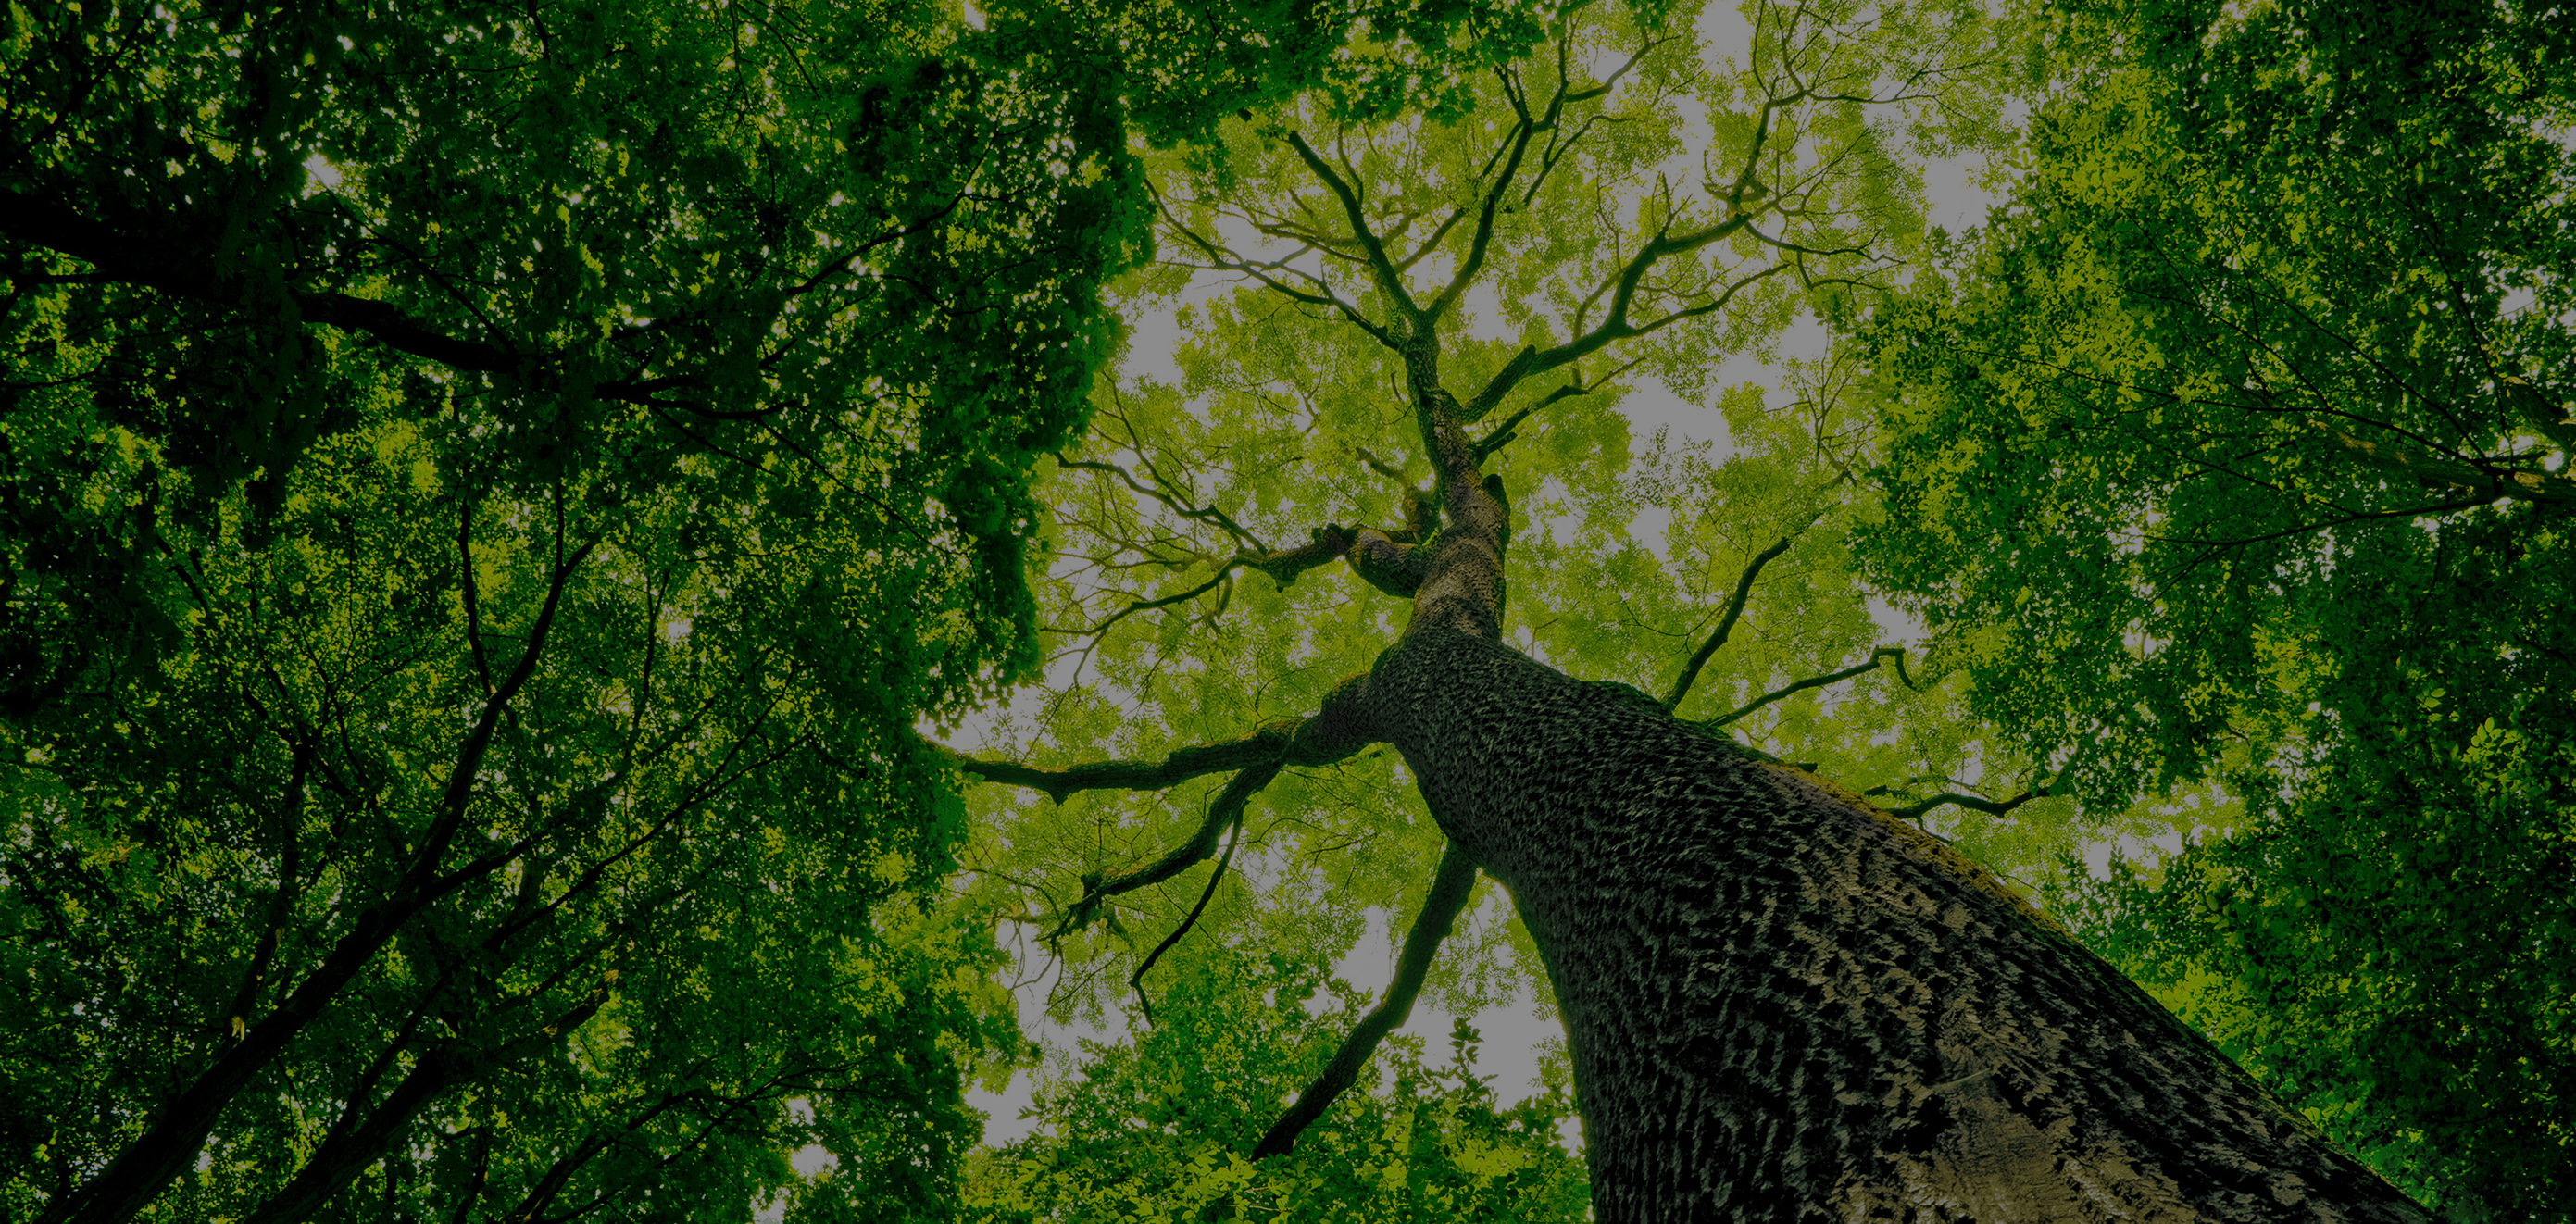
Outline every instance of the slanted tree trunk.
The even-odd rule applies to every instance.
[[[1448,396],[1418,373],[1426,448],[1436,457],[1447,526],[1436,540],[1407,551],[1363,534],[1349,559],[1382,586],[1413,588],[1414,614],[1402,638],[1299,731],[1292,756],[1333,756],[1369,740],[1396,745],[1447,835],[1509,889],[1541,952],[1566,1022],[1599,1219],[1606,1224],[1814,1219],[2029,1221],[2429,1221],[2427,1213],[2325,1138],[2134,985],[1989,875],[1926,834],[1803,771],[1767,762],[1617,690],[1568,678],[1498,642],[1508,510],[1480,477]]]
[[[1544,958],[1567,1026],[1599,1220],[1605,1223],[1776,1219],[2426,1221],[2427,1214],[2321,1135],[2135,986],[1974,865],[1915,828],[1799,770],[1758,760],[1645,704],[1570,678],[1488,639],[1439,628],[1413,633],[1381,659],[1365,688],[1366,721],[1404,755],[1441,827],[1509,889]]]

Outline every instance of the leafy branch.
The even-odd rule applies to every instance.
[[[1365,742],[1312,733],[1327,717],[1278,720],[1241,739],[1181,749],[1156,762],[1122,761],[1097,762],[1054,772],[1011,762],[970,757],[932,741],[925,744],[952,768],[992,781],[1041,791],[1058,803],[1075,791],[1094,789],[1159,790],[1208,774],[1236,770],[1191,836],[1150,865],[1111,877],[1095,871],[1082,875],[1083,892],[1046,936],[1051,943],[1095,921],[1109,898],[1166,881],[1218,853],[1218,838],[1230,826],[1239,830],[1248,801],[1266,787],[1287,763],[1324,764],[1345,758],[1365,746]],[[1160,949],[1139,968],[1138,979],[1161,953]],[[1195,909],[1183,932],[1197,920]]]
[[[1149,955],[1142,959],[1129,978],[1129,985],[1138,1000],[1141,1011],[1148,1024],[1155,1022],[1152,1004],[1142,985],[1144,978],[1166,952],[1176,945],[1197,923],[1229,867],[1232,855],[1239,844],[1243,826],[1241,801],[1231,804],[1233,815],[1231,823],[1232,833],[1198,900],[1179,926],[1164,938]],[[1275,775],[1277,767],[1273,765],[1250,789],[1256,791]]]

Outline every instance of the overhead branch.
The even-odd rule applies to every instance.
[[[2167,543],[2189,545],[2209,550],[2267,542],[2354,523],[2387,518],[2407,518],[2455,512],[2491,504],[2497,499],[2491,496],[2475,496],[2469,498],[2420,506],[2351,514],[2254,536],[2229,539],[2212,539],[2147,534],[2141,538]],[[2180,570],[2188,570],[2212,554],[2205,551],[2200,558],[2182,566]]]
[[[1150,865],[1112,877],[1093,872],[1082,877],[1084,892],[1047,936],[1051,941],[1085,926],[1096,917],[1105,899],[1166,881],[1215,854],[1221,831],[1240,822],[1247,804],[1288,764],[1321,765],[1344,759],[1374,741],[1351,725],[1349,709],[1363,703],[1355,694],[1365,686],[1365,676],[1346,681],[1311,718],[1275,720],[1243,739],[1181,749],[1156,762],[1120,761],[1098,762],[1058,771],[970,757],[930,740],[923,744],[950,767],[992,781],[1039,790],[1059,802],[1074,791],[1093,789],[1156,790],[1212,773],[1236,770],[1191,837]]]
[[[1284,588],[1308,571],[1341,558],[1360,536],[1363,529],[1334,524],[1314,529],[1309,544],[1293,549],[1256,558],[1241,558],[1241,563],[1271,577],[1277,585]]]
[[[1134,613],[1185,603],[1220,587],[1236,568],[1248,564],[1242,556],[1220,565],[1217,573],[1204,582],[1192,588],[1166,596],[1150,599],[1132,599],[1129,604],[1095,625],[1077,632],[1083,636],[1095,637]]]
[[[253,1081],[416,916],[469,881],[489,874],[517,855],[516,848],[483,857],[443,875],[439,869],[462,826],[485,757],[506,709],[537,668],[569,580],[596,546],[592,540],[553,566],[544,601],[529,631],[518,665],[485,702],[483,711],[459,745],[437,813],[411,853],[411,860],[382,901],[364,910],[323,959],[286,997],[224,1050],[183,1090],[173,1093],[151,1125],[86,1182],[59,1197],[63,1207],[46,1218],[129,1219],[179,1175],[222,1113]]]
[[[1142,1014],[1149,1025],[1155,1022],[1152,1004],[1142,985],[1143,979],[1165,953],[1178,943],[1195,925],[1201,916],[1230,865],[1231,857],[1239,843],[1242,830],[1241,805],[1236,804],[1231,837],[1198,900],[1181,924],[1162,940],[1131,974],[1129,984],[1138,999]],[[1268,771],[1275,775],[1276,765]]]
[[[2337,429],[2328,429],[2333,439],[2349,454],[2429,488],[2457,490],[2490,498],[2508,498],[2539,503],[2576,504],[2576,479],[2562,473],[2513,469],[2490,463],[2473,463],[2415,454],[2394,446],[2361,439]]]
[[[1457,303],[1482,270],[1490,252],[1498,212],[1504,212],[1534,136],[1542,131],[1552,135],[1547,149],[1543,150],[1538,170],[1522,194],[1524,201],[1532,199],[1567,151],[1591,128],[1588,123],[1567,141],[1556,141],[1567,105],[1604,97],[1641,59],[1672,38],[1650,39],[1602,82],[1580,90],[1573,88],[1568,59],[1569,41],[1558,40],[1558,83],[1542,114],[1532,115],[1510,72],[1498,70],[1518,121],[1486,164],[1493,178],[1476,207],[1476,224],[1466,252],[1449,281],[1422,312],[1425,319],[1436,320]],[[1462,419],[1472,421],[1491,405],[1471,409]]]
[[[1539,407],[1569,395],[1566,388],[1562,388],[1540,404],[1521,409],[1472,445],[1471,453],[1479,467],[1485,459],[1514,439],[1516,427]]]
[[[1265,261],[1247,260],[1182,224],[1166,207],[1161,212],[1168,227],[1199,249],[1206,261],[1205,270],[1233,272],[1250,276],[1269,289],[1304,304],[1332,309],[1385,347],[1401,352],[1399,338],[1393,330],[1372,320],[1331,291],[1330,286],[1320,278],[1288,265],[1287,259]],[[1277,274],[1286,273],[1307,281],[1313,288],[1300,288]],[[1331,247],[1320,245],[1316,249],[1339,255]]]
[[[1902,647],[1883,647],[1874,651],[1867,661],[1849,668],[1799,681],[1768,694],[1720,718],[1709,721],[1706,725],[1712,727],[1724,726],[1763,707],[1799,692],[1836,683],[1872,670],[1884,659],[1894,658],[1899,679],[1911,690],[1915,687],[1905,669]]]
[[[1124,467],[1101,461],[1064,459],[1060,455],[1056,461],[1063,467],[1105,472],[1114,475],[1136,493],[1154,500],[1181,517],[1208,523],[1225,532],[1240,548],[1263,549],[1260,541],[1221,510],[1213,506],[1195,507],[1187,504],[1149,464],[1148,471],[1164,488],[1152,488],[1138,481]]]
[[[11,190],[0,210],[0,233],[90,263],[98,272],[82,276],[82,283],[123,282],[224,308],[242,308],[254,297],[247,282],[222,275],[212,257],[146,242],[54,200]],[[288,293],[298,321],[365,336],[394,350],[460,371],[497,375],[547,386],[564,385],[563,366],[574,354],[461,338],[408,314],[394,304],[335,291]],[[777,408],[747,411],[717,409],[699,401],[662,398],[663,392],[704,387],[707,381],[698,375],[670,375],[652,378],[600,380],[587,386],[594,399],[683,411],[709,420],[757,420],[776,414]],[[964,200],[962,194],[929,216],[870,239],[781,294],[781,300],[811,292],[823,282],[847,271],[862,254],[932,226]]]
[[[1480,274],[1490,251],[1497,215],[1526,154],[1529,142],[1542,123],[1552,127],[1565,101],[1562,83],[1544,121],[1536,122],[1523,110],[1512,134],[1507,139],[1501,167],[1478,204],[1476,224],[1467,251],[1447,283],[1421,312],[1424,320],[1435,322],[1456,305],[1476,276]]]
[[[1415,528],[1382,533],[1366,528],[1330,524],[1314,529],[1309,543],[1287,551],[1265,552],[1247,548],[1220,564],[1216,573],[1196,586],[1157,598],[1132,598],[1127,605],[1093,625],[1079,629],[1047,627],[1041,631],[1095,638],[1132,614],[1189,602],[1224,586],[1236,569],[1249,569],[1268,575],[1279,588],[1291,585],[1306,572],[1340,559],[1367,537],[1409,543],[1422,537],[1434,526],[1427,511],[1418,503],[1414,510]]]
[[[1578,368],[1575,377],[1565,385],[1555,388],[1536,402],[1516,412],[1474,444],[1472,452],[1478,464],[1516,438],[1518,425],[1533,414],[1561,400],[1595,393],[1608,383],[1621,377],[1646,360],[1642,355],[1619,366],[1604,377],[1585,383]],[[1499,403],[1502,391],[1510,389],[1504,379],[1499,377],[1488,383],[1486,392],[1479,395],[1479,403],[1491,394]],[[1462,408],[1462,420],[1481,419],[1487,410],[1471,412]],[[1533,354],[1535,350],[1524,347],[1523,354]]]
[[[1403,544],[1373,530],[1362,529],[1346,553],[1352,570],[1379,591],[1398,598],[1409,599],[1415,596],[1429,572],[1431,548],[1428,544]]]
[[[1695,653],[1675,681],[1663,703],[1667,711],[1677,709],[1703,667],[1728,638],[1740,617],[1754,582],[1763,568],[1787,550],[1796,537],[1793,532],[1755,556],[1742,572],[1726,609],[1714,631]]]
[[[1409,322],[1418,322],[1424,314],[1406,290],[1381,241],[1368,224],[1363,206],[1351,184],[1319,156],[1298,132],[1288,131],[1283,137],[1312,173],[1340,202],[1357,242],[1361,245],[1374,278],[1390,300]]]
[[[1461,411],[1461,421],[1474,422],[1493,409],[1522,381],[1570,364],[1619,341],[1647,335],[1686,320],[1723,310],[1740,292],[1795,266],[1784,261],[1738,278],[1704,302],[1670,311],[1642,323],[1631,322],[1628,314],[1647,271],[1665,257],[1693,252],[1749,224],[1749,218],[1738,217],[1692,234],[1675,237],[1660,235],[1646,243],[1615,277],[1605,282],[1586,303],[1606,293],[1610,299],[1601,322],[1580,336],[1543,350],[1527,347],[1494,376]]]
[[[1887,809],[1894,815],[1917,821],[1931,810],[1946,804],[1953,804],[1998,816],[2006,815],[2033,799],[2046,797],[2051,793],[2048,787],[2040,786],[2020,792],[2008,799],[1996,800],[1949,790],[1905,807]]]
[[[1381,1003],[1361,1019],[1322,1072],[1257,1143],[1251,1156],[1256,1160],[1289,1153],[1303,1130],[1323,1115],[1333,1102],[1356,1082],[1358,1074],[1387,1034],[1406,1021],[1425,981],[1431,961],[1471,895],[1477,868],[1453,841],[1444,850],[1423,907],[1406,936],[1395,977]]]
[[[936,741],[923,741],[947,766],[989,781],[1040,791],[1059,804],[1073,792],[1096,789],[1159,790],[1208,774],[1242,770],[1282,758],[1302,720],[1282,718],[1240,739],[1178,749],[1157,761],[1116,760],[1088,763],[1061,770],[1042,769],[1014,762],[970,757]]]

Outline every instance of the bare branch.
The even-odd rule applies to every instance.
[[[1852,667],[1799,681],[1768,694],[1722,717],[1703,724],[1710,727],[1723,726],[1767,705],[1804,690],[1830,685],[1874,669],[1882,659],[1894,658],[1899,678],[1910,689],[1915,687],[1906,672],[1903,660],[1903,649],[1896,647],[1883,647],[1874,651],[1867,661]]]
[[[1354,1084],[1358,1074],[1387,1033],[1406,1021],[1424,983],[1432,959],[1470,897],[1478,869],[1454,842],[1446,845],[1422,910],[1409,930],[1400,956],[1396,975],[1381,1003],[1359,1021],[1323,1072],[1300,1094],[1298,1099],[1264,1135],[1251,1153],[1254,1160],[1290,1153],[1301,1132],[1321,1116],[1340,1095]]]
[[[1143,1016],[1149,1025],[1155,1021],[1151,1001],[1142,987],[1142,980],[1159,959],[1194,927],[1226,872],[1242,831],[1241,806],[1237,803],[1230,836],[1225,849],[1198,900],[1182,923],[1175,929],[1142,961],[1131,975],[1129,984],[1138,999]],[[1268,771],[1275,775],[1276,765]]]
[[[1742,572],[1725,612],[1713,633],[1695,653],[1677,678],[1663,703],[1667,712],[1676,709],[1707,662],[1729,637],[1747,601],[1751,587],[1763,567],[1786,551],[1797,537],[1793,532],[1755,556]]]

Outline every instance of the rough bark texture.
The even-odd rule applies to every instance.
[[[1417,623],[1353,694],[1371,730],[1401,750],[1444,830],[1508,888],[1542,951],[1567,1024],[1599,1218],[1604,1222],[1855,1220],[2428,1221],[2427,1214],[2321,1136],[2159,1005],[1978,868],[1914,828],[1803,772],[1757,760],[1632,698],[1567,677],[1463,627],[1483,619],[1450,612],[1437,623]]]

